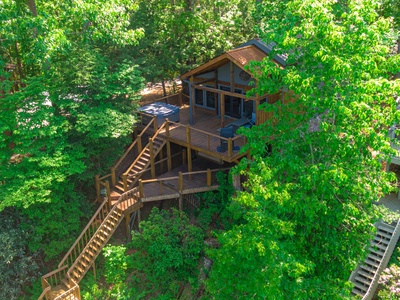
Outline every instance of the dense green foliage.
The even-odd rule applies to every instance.
[[[259,35],[267,42],[274,41],[277,45],[269,57],[279,54],[287,56],[286,69],[279,69],[269,59],[251,66],[258,82],[257,90],[258,94],[286,91],[284,103],[266,104],[261,108],[273,112],[277,118],[247,131],[248,147],[255,159],[242,162],[237,171],[248,176],[245,192],[239,193],[235,201],[245,208],[245,222],[218,236],[222,247],[211,253],[214,262],[207,288],[213,298],[249,298],[268,299],[272,294],[274,299],[340,299],[348,297],[351,289],[348,279],[352,270],[365,254],[365,248],[374,230],[373,224],[378,217],[372,203],[391,190],[392,175],[384,172],[380,163],[391,151],[387,138],[387,130],[397,119],[395,96],[400,93],[400,83],[392,79],[400,68],[400,57],[392,55],[396,39],[389,20],[380,17],[377,13],[378,4],[374,1],[264,1],[258,5]],[[273,144],[272,153],[267,157],[267,144]],[[289,100],[295,96],[295,103]]]
[[[205,62],[209,59],[253,37],[254,20],[251,16],[256,2],[239,0],[223,1],[197,0],[193,1],[177,0],[142,0],[138,2],[139,9],[132,15],[132,22],[136,28],[143,28],[145,36],[133,50],[147,80],[151,82],[172,79],[185,72],[197,65]]]
[[[119,156],[130,139],[134,118],[132,113],[135,106],[136,95],[142,85],[140,74],[124,50],[123,46],[135,43],[141,35],[141,31],[129,29],[129,13],[132,3],[121,0],[110,3],[106,1],[64,3],[29,0],[28,4],[18,1],[1,1],[0,6],[1,15],[0,22],[0,76],[10,80],[1,81],[0,89],[6,92],[0,104],[0,177],[3,183],[0,190],[0,210],[10,207],[16,208],[21,216],[21,228],[32,226],[36,230],[28,237],[31,250],[42,248],[50,258],[70,245],[80,226],[80,219],[86,205],[87,190],[93,190],[93,176],[111,165]],[[9,72],[2,70],[5,63],[16,64],[12,79]],[[8,93],[14,80],[14,93]],[[9,160],[14,155],[19,159]]]
[[[19,229],[17,225],[8,215],[2,213],[0,216],[0,278],[1,285],[0,294],[0,299],[18,299],[21,295],[24,285],[26,285],[33,281],[38,274],[38,266],[33,255],[30,256],[27,245],[27,239],[30,232],[26,230]]]
[[[198,263],[204,247],[203,234],[201,229],[191,224],[187,215],[183,212],[173,209],[170,211],[153,209],[147,221],[141,221],[140,226],[141,233],[135,233],[132,239],[131,246],[137,251],[133,254],[135,261],[135,267],[146,275],[147,289],[148,291],[160,293],[160,299],[168,299],[175,298],[178,293],[179,288],[183,285],[190,284],[196,287],[198,279]]]

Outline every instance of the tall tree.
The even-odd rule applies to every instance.
[[[11,84],[9,80],[2,80],[0,90],[7,91],[0,103],[0,176],[2,183],[0,187],[0,210],[9,209],[19,212],[21,226],[35,228],[29,240],[31,249],[43,248],[48,255],[54,255],[70,243],[70,232],[79,228],[84,203],[83,198],[89,194],[83,192],[91,186],[93,175],[107,167],[118,157],[129,139],[134,119],[133,114],[136,96],[143,83],[138,70],[124,50],[125,46],[135,44],[143,31],[130,29],[129,14],[133,8],[131,1],[122,0],[110,1],[76,1],[72,2],[42,1],[7,1],[0,2],[0,78],[9,78],[9,73],[2,70],[6,62],[16,64],[19,90],[8,94]]]
[[[393,78],[400,69],[400,57],[391,53],[397,38],[390,21],[378,15],[378,1],[295,1],[264,1],[258,4],[256,17],[260,36],[266,42],[276,42],[269,60],[253,64],[251,68],[258,82],[257,92],[261,94],[282,91],[285,99],[275,104],[265,104],[260,108],[273,112],[275,118],[246,132],[253,161],[243,161],[237,171],[247,175],[246,191],[239,193],[235,201],[242,205],[245,222],[218,236],[222,247],[210,252],[214,262],[207,288],[214,298],[297,299],[343,299],[350,295],[351,285],[348,281],[351,272],[364,256],[378,216],[372,203],[390,190],[394,175],[383,172],[381,162],[387,159],[391,151],[386,131],[398,118],[395,99],[400,93],[400,81]],[[277,54],[287,57],[285,69],[279,68],[270,60]],[[272,145],[272,152],[268,155],[268,145]]]
[[[146,77],[148,81],[154,82],[172,79],[193,67],[193,64],[200,64],[216,55],[241,43],[247,41],[249,37],[253,37],[254,33],[252,29],[254,24],[251,15],[256,2],[239,0],[229,1],[190,1],[178,0],[174,1],[164,0],[159,1],[151,0],[149,1],[138,1],[139,8],[132,16],[133,23],[139,28],[143,28],[146,36],[134,49],[140,64],[145,70]]]

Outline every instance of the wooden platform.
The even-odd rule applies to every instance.
[[[209,179],[207,177],[207,166],[204,165],[205,161],[201,159],[194,160],[192,174],[187,174],[187,166],[181,166],[160,176],[153,180],[142,180],[143,194],[141,198],[141,202],[148,202],[162,200],[179,198],[183,194],[187,194],[203,192],[212,190],[216,190],[219,186],[216,177],[217,172],[215,168],[210,170]],[[209,162],[208,167],[216,166],[210,163]],[[179,174],[181,174],[181,182],[180,184]],[[220,168],[216,169],[220,170]]]
[[[236,134],[232,139],[232,147],[228,146],[228,139],[221,138],[219,131],[221,127],[221,119],[212,112],[198,111],[195,114],[195,121],[193,125],[190,125],[189,114],[189,106],[182,106],[180,112],[180,122],[170,122],[168,128],[159,134],[165,137],[171,142],[205,154],[226,162],[236,162],[242,157],[247,154],[240,151],[241,147],[245,144],[245,137]],[[225,117],[225,124],[233,123],[236,119]],[[221,143],[225,143],[226,147],[225,151],[221,151]],[[140,128],[145,127],[140,125],[138,127]]]

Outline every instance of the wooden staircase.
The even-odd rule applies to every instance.
[[[372,299],[376,288],[377,287],[380,274],[387,264],[390,258],[399,237],[399,223],[395,226],[380,222],[376,225],[377,231],[370,245],[369,251],[370,252],[364,262],[358,266],[349,279],[354,285],[352,292],[353,295],[361,296],[363,300]]]
[[[163,136],[159,136],[159,132],[164,128],[164,124],[149,140],[148,144],[142,150],[134,161],[129,167],[122,175],[120,180],[116,184],[112,193],[111,194],[111,201],[112,205],[121,195],[123,193],[135,186],[141,177],[144,172],[148,170],[151,165],[151,163],[157,155],[163,148],[167,141]],[[152,169],[152,173],[155,172]],[[153,174],[153,178],[156,174]]]
[[[138,187],[136,187],[122,194],[111,210],[107,210],[107,200],[104,201],[98,210],[59,265],[58,269],[42,277],[42,284],[43,292],[39,299],[72,299],[70,300],[80,299],[79,283],[92,265],[104,246],[105,246],[124,217],[124,210],[128,204],[130,210],[139,210],[143,205],[139,198]]]

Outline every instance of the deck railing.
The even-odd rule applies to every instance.
[[[220,149],[221,153],[220,152],[221,156],[227,156],[232,159],[241,156],[235,146],[235,145],[243,145],[246,143],[245,136],[237,135],[232,138],[226,138],[219,135],[208,132],[175,122],[167,120],[165,128],[167,138],[174,137],[173,131],[177,129],[184,130],[186,134],[184,141],[189,145],[195,147],[200,147],[204,150],[210,154],[213,154],[218,150],[214,148],[217,145],[221,147],[226,146],[226,152],[225,149]],[[192,136],[197,133],[197,137],[196,141]]]
[[[139,180],[139,192],[140,198],[146,198],[145,185],[157,183],[158,187],[158,194],[164,195],[166,191],[171,189],[181,194],[185,194],[186,190],[191,192],[195,189],[200,189],[206,187],[210,187],[213,185],[218,185],[216,174],[219,172],[225,172],[230,170],[230,168],[220,168],[218,169],[208,169],[204,171],[184,172],[179,172],[178,176],[169,177],[152,179],[146,180]],[[190,182],[194,176],[198,177],[203,177],[204,185],[200,185],[195,188],[188,188]]]
[[[143,150],[142,142],[144,134],[148,133],[151,127],[155,132],[157,129],[157,121],[155,117],[151,115],[146,114],[151,120],[144,129],[140,132],[135,140],[128,148],[114,166],[110,168],[110,173],[105,175],[101,177],[98,175],[95,176],[95,181],[97,196],[97,200],[101,202],[101,189],[104,188],[109,199],[110,198],[109,193],[111,188],[113,188],[117,183],[118,178],[125,173],[126,169],[140,152]],[[140,113],[140,121],[145,113]],[[107,182],[111,181],[111,185]]]
[[[55,287],[60,284],[65,277],[67,273],[68,269],[68,265],[65,265],[60,268],[60,267],[57,269],[47,274],[43,275],[41,279],[43,293],[39,296],[38,300],[45,299],[49,299],[49,293],[52,287]]]
[[[142,105],[144,105],[156,102],[160,102],[162,101],[168,104],[176,105],[178,106],[182,106],[184,102],[184,97],[189,98],[189,97],[181,92],[174,94],[165,96],[157,99],[139,103]]]
[[[108,199],[105,199],[99,207],[95,213],[74,243],[69,250],[65,255],[58,265],[60,269],[63,265],[70,266],[74,263],[76,259],[80,254],[81,252],[86,246],[108,214],[110,210],[108,203]]]
[[[146,147],[141,150],[141,151],[133,162],[126,170],[122,175],[124,187],[125,192],[126,191],[134,185],[143,173],[147,171],[147,169],[144,169],[143,171],[135,173],[134,175],[129,175],[129,173],[146,150]],[[163,132],[167,122],[164,122],[155,132],[149,140],[148,143],[150,155],[150,159],[152,163],[151,168],[152,176],[155,177],[155,171],[154,166],[155,168],[154,159],[153,144],[160,132]],[[157,127],[157,123],[156,118],[153,118],[153,123],[155,130]],[[134,179],[133,183],[131,183],[128,187],[127,180],[129,179]],[[149,122],[148,127],[150,124]]]

